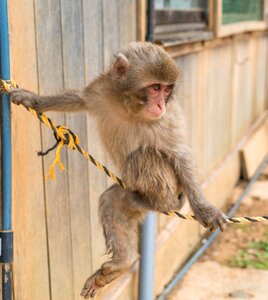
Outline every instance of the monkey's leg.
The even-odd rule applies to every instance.
[[[112,254],[112,259],[102,265],[100,269],[95,272],[92,276],[88,278],[82,290],[81,295],[87,299],[95,296],[98,290],[118,277],[123,272],[133,264],[137,257],[137,234],[138,224],[142,221],[146,211],[139,208],[139,205],[131,201],[132,196],[132,192],[122,189],[119,185],[114,185],[105,192],[104,192],[100,198],[100,205],[99,209],[101,221],[103,228],[106,241],[107,252]]]
[[[22,104],[27,107],[33,108],[39,112],[43,112],[51,110],[58,111],[77,111],[86,109],[85,104],[81,91],[77,90],[73,90],[67,91],[59,95],[51,96],[41,96],[29,91],[22,89],[11,89],[10,94],[12,102],[16,104]]]

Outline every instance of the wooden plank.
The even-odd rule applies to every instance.
[[[259,38],[257,37],[253,37],[250,42],[250,58],[252,63],[251,66],[252,66],[251,71],[251,79],[253,83],[252,89],[252,93],[251,97],[252,99],[252,103],[251,114],[252,120],[255,120],[261,112],[263,108],[260,108],[261,100],[259,96],[260,95],[262,94],[260,93],[266,91],[263,87],[261,92],[256,90],[261,86],[259,85],[262,81],[259,77],[258,75],[260,75],[258,71],[258,57],[260,53],[258,53],[259,51],[259,44],[258,42]],[[264,59],[262,56],[262,60]]]
[[[118,15],[119,9],[118,10],[119,4],[118,0],[102,0],[103,2],[103,52],[104,66],[106,69],[109,65],[111,61],[112,55],[116,54],[118,51],[120,47],[119,46],[119,19]]]
[[[208,173],[210,173],[214,168],[220,164],[223,159],[228,153],[230,149],[231,141],[230,135],[231,131],[231,92],[232,84],[231,80],[232,66],[231,60],[232,56],[232,49],[228,46],[224,46],[213,49],[210,49],[208,53],[208,61],[206,81],[206,87],[208,90],[207,100],[204,108],[208,111],[207,119],[207,123],[204,129],[209,141],[207,145],[203,145],[207,150],[209,152],[206,158],[206,164],[208,167]],[[201,73],[204,68],[200,68],[200,75]],[[218,67],[220,63],[221,68]]]
[[[210,174],[205,180],[202,184],[202,188],[205,196],[207,200],[218,208],[222,209],[229,193],[233,188],[239,179],[240,177],[240,168],[241,170],[239,155],[239,151],[241,144],[239,143],[222,161],[220,165],[215,169]],[[201,226],[199,228],[200,235],[203,236],[208,230]],[[243,143],[243,141],[240,142]]]
[[[256,41],[257,45],[255,46],[257,47],[255,55],[256,73],[255,71],[256,75],[253,79],[255,82],[255,86],[253,98],[253,117],[255,118],[259,116],[264,110],[266,105],[265,106],[266,96],[266,86],[267,86],[266,82],[267,62],[268,64],[267,57],[268,50],[267,43],[267,37],[256,37],[255,41]]]
[[[184,31],[165,33],[157,34],[155,35],[155,39],[156,43],[160,44],[164,44],[165,46],[169,47],[175,44],[176,45],[193,43],[197,41],[203,41],[209,40],[213,38],[213,33],[209,31],[203,30],[205,31],[195,30],[188,31],[190,30],[186,31]]]
[[[82,287],[91,270],[91,252],[90,219],[89,193],[88,178],[88,163],[80,153],[74,151],[68,153],[68,178],[70,206],[71,230],[72,252],[74,295],[75,300],[79,297]],[[78,88],[84,85],[85,80],[84,67],[83,22],[81,22],[82,16],[82,1],[70,0],[72,1],[61,1],[62,46],[63,56],[63,63],[64,85],[65,89]],[[87,146],[87,122],[85,113],[68,113],[66,116],[66,123],[69,128],[78,135],[82,145]]]
[[[135,41],[136,40],[137,32],[136,34],[137,28],[136,19],[136,1],[134,0],[118,0],[118,13],[119,23],[118,27],[119,33],[119,47],[120,49],[128,45],[131,41]]]
[[[218,33],[218,37],[222,37],[230,35],[237,34],[242,32],[253,31],[258,31],[265,30],[267,27],[266,22],[262,21],[250,21],[248,22],[241,22],[228,25],[222,25],[219,30]]]
[[[212,121],[211,118],[211,112],[213,104],[213,101],[210,96],[211,92],[210,87],[209,75],[204,77],[203,74],[209,74],[214,71],[210,70],[211,66],[211,56],[210,58],[211,52],[207,50],[197,54],[197,61],[196,86],[197,90],[196,92],[196,96],[194,100],[193,108],[196,112],[195,111],[196,125],[196,131],[193,137],[195,139],[194,144],[194,148],[198,154],[197,158],[198,168],[198,172],[201,176],[201,179],[203,179],[210,173],[213,166],[213,160],[211,159],[213,156],[213,150],[212,146],[213,140],[213,131],[214,126],[211,126]],[[212,79],[214,82],[215,78]]]
[[[214,17],[213,19],[214,31],[214,32],[217,38],[218,37],[220,36],[220,32],[222,21],[222,0],[217,0],[219,1],[213,1],[213,8],[212,6],[213,11],[212,12]]]
[[[85,66],[84,64],[86,82],[96,77],[103,69],[103,51],[102,47],[103,41],[103,31],[100,25],[103,21],[102,8],[103,6],[102,1],[95,0],[91,1],[83,0],[83,20],[84,28],[83,26],[84,36],[84,54]]]
[[[203,111],[203,102],[206,97],[206,89],[201,87],[205,86],[205,81],[204,75],[197,80],[199,68],[199,57],[196,53],[188,56],[183,57],[177,60],[177,63],[180,69],[181,73],[181,86],[179,90],[178,98],[183,108],[186,119],[187,129],[188,129],[189,143],[193,150],[195,160],[196,160],[201,170],[203,169],[202,160],[203,162],[204,155],[203,151],[204,149],[202,146],[204,137],[201,131],[203,126],[204,126],[203,122],[204,118],[202,115]],[[207,56],[203,53],[202,58],[204,62],[203,66],[206,66]],[[203,177],[202,170],[201,172]]]
[[[240,176],[240,161],[239,156],[238,149],[233,150],[222,162],[215,171],[210,174],[210,175],[202,185],[203,190],[206,198],[209,202],[220,208],[222,208],[230,191],[235,185]]]
[[[188,31],[190,27],[191,29],[191,31],[199,31],[200,34],[202,34],[201,30],[205,30],[207,28],[206,24],[202,23],[192,23],[188,24],[170,24],[155,26],[155,28],[154,33],[158,35],[158,34],[162,34],[175,33],[180,33],[186,31]]]
[[[49,290],[49,280],[47,246],[44,198],[43,178],[42,173],[42,160],[36,155],[36,151],[41,149],[40,130],[40,123],[27,112],[23,107],[18,107],[12,104],[12,144],[13,174],[12,178],[13,182],[13,213],[12,211],[14,234],[14,263],[13,270],[14,298],[23,300],[34,299],[39,299],[41,294],[41,299],[50,299]],[[10,39],[11,71],[12,77],[21,87],[34,91],[38,90],[37,78],[36,55],[33,0],[23,0],[19,2],[13,1],[8,1],[9,17]]]
[[[146,17],[146,9],[147,1],[143,0],[137,0],[137,11],[136,15],[137,19],[137,40],[140,41],[145,41],[146,37],[147,18]]]
[[[208,30],[215,32],[215,18],[214,20],[215,16],[215,7],[214,0],[209,0],[208,5]]]
[[[268,109],[268,50],[267,48],[266,55],[266,67],[265,80],[266,84],[265,95],[265,108]],[[267,37],[266,39],[266,44],[267,42]]]
[[[250,137],[248,141],[241,150],[242,168],[244,178],[249,179],[252,177],[261,162],[267,154],[268,152],[268,117],[263,123]]]
[[[233,69],[232,74],[233,78],[232,85],[233,83],[232,92],[232,145],[236,144],[250,126],[252,119],[252,103],[255,99],[252,99],[253,89],[253,84],[251,76],[252,72],[254,72],[254,66],[252,56],[252,51],[251,47],[254,46],[249,41],[242,39],[237,39],[234,41],[233,52]]]
[[[264,0],[264,20],[267,20],[268,14],[268,0]]]
[[[93,1],[83,1],[84,15],[83,14],[84,27],[85,71],[86,81],[91,80],[99,74],[103,69],[103,33],[101,24],[103,23],[103,5],[102,1],[95,0]],[[105,252],[105,244],[102,230],[98,216],[98,198],[105,189],[107,185],[106,175],[100,174],[99,170],[90,164],[88,166],[89,179],[90,211],[91,249],[91,266],[88,267],[88,276],[101,266],[105,259],[103,255]],[[98,160],[103,163],[105,163],[105,154],[101,146],[95,122],[89,115],[87,118],[87,127],[88,141],[87,148],[92,155]]]
[[[163,47],[169,52],[172,57],[176,57],[183,56],[197,52],[203,51],[204,49],[213,48],[232,43],[234,39],[239,38],[247,39],[248,40],[253,39],[251,38],[255,36],[258,37],[264,36],[263,37],[267,36],[267,31],[255,31],[257,32],[244,33],[236,34],[238,35],[224,37],[205,40],[201,41],[203,42],[198,41],[185,44],[181,44],[179,40],[177,44],[174,40],[172,43],[168,42],[163,42]]]
[[[72,251],[71,238],[70,209],[67,172],[61,172],[56,169],[56,181],[49,180],[45,181],[45,187],[48,235],[51,294],[52,299],[63,300],[74,300]],[[61,19],[60,2],[52,0],[45,1],[35,0],[37,46],[39,91],[42,94],[49,94],[61,92],[63,88],[62,44]],[[50,130],[43,128],[42,135],[42,140],[44,149],[50,146],[54,143],[54,137]],[[56,124],[65,124],[65,119],[63,114],[50,113],[49,116],[54,120]],[[55,153],[44,158],[44,173],[47,174]],[[61,157],[64,165],[67,166],[66,151],[62,151]]]
[[[160,9],[156,9],[155,12],[155,25],[173,24],[184,23],[182,24],[191,23],[205,23],[205,11],[206,10],[197,8],[197,9],[186,10],[182,10]]]

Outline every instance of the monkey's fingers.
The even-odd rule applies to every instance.
[[[218,217],[218,225],[220,229],[222,232],[226,229],[227,223],[226,218],[227,218],[225,214],[221,213],[220,214]]]
[[[21,91],[21,89],[19,88],[10,88],[10,91],[9,89],[8,93],[10,96],[12,102],[18,105],[21,103],[22,99],[21,95],[20,97]]]
[[[16,88],[11,88],[9,91],[9,93],[11,100],[14,104],[19,105],[21,104],[27,107],[29,107],[34,108],[37,103],[35,99],[34,98],[34,94],[28,91],[22,89]]]
[[[218,228],[223,232],[226,228],[226,224],[227,224],[225,215],[221,214],[219,216],[212,221],[209,227],[211,232],[217,229]]]

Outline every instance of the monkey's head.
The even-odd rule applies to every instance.
[[[166,113],[166,106],[172,97],[172,93],[179,77],[179,70],[174,60],[160,47],[151,43],[144,43],[134,42],[136,43],[131,43],[129,47],[118,54],[117,55],[111,69],[110,75],[112,76],[113,81],[113,85],[117,90],[121,102],[123,102],[123,106],[128,112],[132,116],[148,120],[155,120],[160,118]]]

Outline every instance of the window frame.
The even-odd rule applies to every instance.
[[[264,5],[263,14],[263,20],[261,21],[255,21],[257,20],[249,21],[243,21],[235,23],[227,24],[222,24],[222,0],[216,0],[218,1],[210,0],[211,9],[212,7],[211,14],[211,22],[212,28],[214,28],[215,37],[224,37],[245,32],[252,31],[264,30],[267,28],[267,24],[265,18],[265,14],[267,5],[267,1],[263,0],[263,7]]]
[[[165,9],[155,9],[158,19],[156,19],[155,34],[155,42],[168,46],[191,43],[199,41],[208,40],[213,39],[213,32],[210,28],[209,24],[209,16],[208,12],[210,9],[210,0],[208,2],[208,11],[204,11],[201,9],[197,9],[191,12],[183,11],[174,11],[169,14]],[[176,23],[161,22],[161,15],[165,15],[166,13],[170,20],[175,19],[176,15],[181,16],[180,20]],[[166,40],[162,37],[163,35],[170,36]],[[178,29],[176,32],[176,27]]]
[[[190,40],[186,39],[176,41],[174,38],[174,42],[164,42],[160,44],[167,47],[179,45],[188,45],[199,42],[212,40],[246,32],[259,31],[265,31],[268,27],[268,0],[264,0],[263,19],[262,21],[246,21],[230,24],[221,25],[222,19],[222,0],[208,0],[208,22],[207,26],[204,30],[200,30],[200,37],[195,39]],[[137,36],[138,40],[145,41],[146,28],[147,24],[146,6],[147,0],[137,0]],[[180,33],[178,31],[178,36]]]

